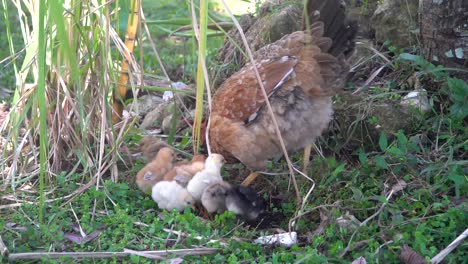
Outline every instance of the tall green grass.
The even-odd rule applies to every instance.
[[[81,173],[81,182],[99,185],[103,177],[118,178],[117,161],[122,160],[118,149],[136,120],[132,118],[115,127],[110,122],[111,111],[110,102],[114,87],[117,83],[124,46],[122,41],[128,16],[129,5],[124,1],[112,2],[64,0],[56,1],[10,0],[11,4],[19,8],[16,22],[6,23],[10,56],[24,59],[11,61],[16,68],[16,86],[8,123],[3,132],[7,137],[7,142],[2,149],[2,185],[19,198],[23,197],[22,189],[30,184],[40,197],[39,201],[42,209],[44,202],[58,197],[46,194],[46,190],[52,188],[57,180],[68,180],[72,174]],[[215,54],[215,48],[221,44],[223,38],[210,36],[214,31],[208,28],[208,21],[214,25],[224,21],[219,15],[208,12],[211,4],[207,0],[191,5],[187,2],[184,20],[188,25],[157,24],[157,28],[167,27],[172,32],[185,32],[184,45],[189,54],[185,69],[196,69],[196,74],[188,79],[197,79],[196,109],[195,149],[199,149],[200,129],[207,90],[205,88],[210,79],[211,63]],[[129,61],[131,78],[127,88],[134,90],[142,82],[141,78],[153,61],[146,53],[151,52],[145,44],[155,31],[152,25],[148,33],[138,37],[134,60]],[[163,53],[159,64],[148,72],[165,72],[163,64],[179,65]],[[20,28],[24,39],[25,47],[17,46],[10,33],[13,27]],[[199,25],[199,38],[195,39],[195,30],[190,30],[194,21]],[[4,8],[4,17],[9,17],[11,10]],[[67,201],[73,198],[74,194],[59,198]],[[155,4],[143,1],[143,6],[150,7]],[[144,56],[141,64],[137,65],[138,58]],[[35,198],[29,197],[25,200],[36,202]],[[155,15],[149,12],[152,20]],[[1,0],[4,5],[8,0]],[[34,3],[41,3],[36,8]]]
[[[194,126],[194,152],[197,152],[200,144],[200,138],[204,135],[200,135],[201,129],[201,125],[203,114],[203,100],[206,83],[208,80],[208,74],[206,68],[206,48],[207,36],[208,10],[208,0],[200,0],[199,32],[198,41],[198,62],[196,84],[197,84],[196,103]]]
[[[25,45],[24,49],[15,45],[8,33],[11,57],[17,56],[16,50],[22,50],[24,58],[23,62],[13,61],[13,65],[20,65],[16,75],[16,87],[8,124],[4,131],[8,141],[3,147],[2,172],[2,185],[7,186],[20,199],[24,198],[21,190],[31,183],[34,191],[40,195],[39,203],[42,208],[49,197],[45,197],[46,185],[49,190],[60,177],[69,178],[73,173],[81,172],[83,182],[99,182],[100,177],[110,175],[116,179],[117,170],[111,170],[119,159],[118,150],[127,126],[115,129],[109,121],[111,111],[109,101],[119,69],[116,65],[120,55],[121,40],[112,26],[118,20],[119,6],[108,2],[86,1],[53,1],[11,0],[14,5],[20,8],[17,14]],[[7,32],[19,24],[7,23]],[[62,171],[66,171],[65,175],[58,175]],[[35,183],[35,178],[39,183],[39,189]],[[61,197],[65,200],[72,197]],[[139,69],[137,64],[133,69]]]

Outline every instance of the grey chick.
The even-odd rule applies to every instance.
[[[253,221],[257,219],[261,214],[265,212],[265,204],[262,198],[252,189],[248,187],[242,186],[237,186],[229,189],[225,199],[226,206],[227,210],[231,211],[237,215],[244,217],[248,221]]]
[[[224,181],[220,181],[212,184],[207,187],[204,191],[201,198],[201,202],[204,208],[210,213],[220,213],[224,212],[227,208],[226,207],[226,197],[228,193],[232,188],[230,184]]]

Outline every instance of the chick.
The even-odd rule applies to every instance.
[[[265,210],[265,204],[262,198],[252,189],[248,187],[242,186],[237,186],[232,188],[227,192],[225,200],[227,210],[231,211],[237,215],[244,217],[248,221],[253,221],[257,219]]]
[[[193,178],[188,182],[187,189],[197,202],[200,201],[204,190],[210,185],[217,182],[221,182],[222,178],[220,174],[221,168],[224,163],[224,159],[222,155],[218,154],[211,154],[206,160],[204,169],[195,174]]]
[[[174,180],[178,182],[181,186],[186,186],[187,184],[192,178],[196,173],[204,169],[206,157],[203,155],[199,154],[194,156],[190,162],[186,161],[179,162],[175,164],[173,168],[166,174],[164,176],[163,180],[170,181]]]
[[[136,184],[138,185],[139,189],[146,193],[151,193],[152,187],[158,182],[162,180],[164,175],[170,170],[172,169],[173,164],[174,152],[171,148],[163,147],[158,152],[155,158],[139,171],[136,177]]]
[[[138,145],[138,148],[140,152],[141,150],[143,156],[148,162],[154,159],[156,156],[159,150],[164,147],[168,147],[166,143],[154,137],[148,136],[146,136],[141,139]]]
[[[204,191],[201,198],[201,202],[203,206],[207,211],[209,213],[220,213],[224,212],[227,208],[226,207],[226,197],[228,193],[232,188],[230,184],[224,181],[220,181],[210,185]]]
[[[159,208],[169,210],[177,209],[180,212],[184,210],[185,207],[194,205],[194,199],[186,189],[174,181],[160,181],[153,186],[152,191],[152,199],[157,203]]]

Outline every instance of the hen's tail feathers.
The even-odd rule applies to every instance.
[[[315,22],[320,21],[324,23],[324,32],[323,36],[330,38],[332,43],[328,53],[338,57],[342,54],[346,57],[350,56],[354,49],[355,43],[354,39],[358,30],[357,22],[349,20],[346,16],[345,5],[343,0],[307,0],[306,9],[309,20],[309,25],[311,25]]]

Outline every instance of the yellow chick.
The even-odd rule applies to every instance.
[[[221,182],[222,178],[220,174],[221,172],[221,168],[224,163],[224,159],[222,155],[218,154],[211,154],[206,160],[204,169],[195,174],[193,178],[189,182],[187,186],[187,190],[193,197],[197,202],[200,201],[204,190],[210,185],[217,182]]]
[[[173,168],[162,178],[166,181],[170,181],[174,180],[178,182],[181,186],[186,186],[189,180],[191,180],[194,175],[198,172],[204,169],[206,156],[199,154],[193,156],[192,160],[190,162],[186,161],[182,161],[175,164]]]
[[[164,175],[172,169],[173,165],[174,152],[171,148],[163,147],[158,152],[155,158],[139,171],[136,177],[136,183],[140,189],[145,193],[151,193],[152,188],[155,184],[163,179]]]
[[[150,136],[146,136],[141,139],[138,146],[139,151],[141,151],[143,156],[148,162],[154,159],[161,148],[169,146],[166,143],[154,137]]]
[[[152,199],[157,203],[159,208],[169,210],[177,209],[180,212],[184,210],[185,207],[194,205],[194,200],[187,190],[174,181],[160,181],[153,186],[152,191]]]

